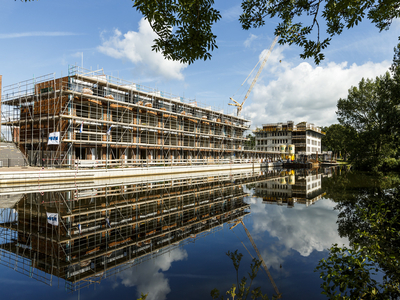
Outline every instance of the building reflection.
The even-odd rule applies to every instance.
[[[327,168],[319,172],[316,170],[306,170],[308,169],[297,170],[281,171],[280,177],[270,180],[266,180],[255,185],[254,194],[252,195],[263,199],[263,203],[270,204],[281,205],[281,206],[285,205],[290,208],[294,207],[295,203],[306,205],[307,207],[313,204],[322,198],[326,193],[322,190],[321,179],[332,174],[332,169]]]
[[[248,194],[242,189],[245,184],[258,183],[268,180],[274,180],[281,175],[278,171],[263,173],[252,172],[211,174],[173,178],[156,179],[131,183],[103,185],[89,185],[49,192],[17,194],[12,198],[18,200],[15,205],[9,201],[0,211],[0,263],[30,277],[50,285],[56,280],[64,280],[66,288],[71,291],[93,284],[142,262],[175,249],[221,229],[224,223],[242,218],[249,214],[250,205],[243,201]]]

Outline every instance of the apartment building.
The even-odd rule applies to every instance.
[[[295,154],[299,156],[310,156],[322,153],[321,152],[321,139],[324,134],[320,128],[311,123],[305,122],[298,123],[297,125],[292,121],[288,121],[285,123],[275,123],[263,124],[262,127],[255,130],[253,132],[255,136],[256,144],[256,150],[263,151],[274,154],[275,156],[281,154],[285,156],[285,159],[289,154],[289,146],[293,144],[294,148]]]

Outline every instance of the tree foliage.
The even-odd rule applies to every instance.
[[[338,119],[341,125],[350,129],[349,134],[347,138],[351,147],[351,151],[350,159],[358,168],[374,170],[396,168],[400,167],[399,152],[399,132],[400,112],[399,108],[400,100],[400,69],[399,65],[400,59],[400,43],[395,50],[395,54],[390,74],[388,71],[385,75],[371,79],[362,79],[357,87],[350,87],[347,98],[338,100],[337,111]]]
[[[392,151],[392,137],[387,128],[389,120],[387,115],[391,105],[390,99],[382,96],[379,92],[383,85],[390,80],[390,76],[388,72],[384,76],[378,77],[374,80],[368,79],[362,79],[357,87],[350,88],[346,99],[339,99],[337,106],[338,110],[337,112],[339,121],[343,126],[352,128],[355,133],[353,141],[353,148],[351,154],[351,159],[357,166],[365,168],[369,166],[377,167]]]
[[[344,29],[350,29],[359,24],[366,18],[376,26],[379,31],[388,30],[393,20],[400,17],[400,0],[361,0],[357,1],[349,0],[302,0],[298,1],[278,0],[242,0],[242,13],[238,19],[244,30],[265,26],[267,18],[278,18],[279,22],[274,31],[275,36],[280,36],[279,42],[281,45],[288,44],[294,44],[304,49],[300,55],[302,59],[313,58],[316,64],[320,63],[325,57],[322,51],[328,47],[333,37],[342,33]],[[159,36],[152,47],[153,51],[161,51],[166,58],[190,64],[199,59],[211,59],[211,52],[217,47],[216,36],[212,30],[213,25],[222,18],[220,11],[214,8],[214,0],[165,0],[161,1],[133,0],[136,9],[148,20],[155,33]],[[20,0],[30,2],[34,0]]]
[[[336,244],[329,249],[329,258],[321,260],[316,268],[317,271],[321,271],[320,276],[323,281],[321,286],[323,290],[322,294],[326,295],[330,299],[395,299],[399,294],[398,287],[394,287],[391,283],[387,282],[381,283],[375,279],[379,271],[376,267],[371,257],[367,255],[363,255],[361,251],[351,249],[344,247],[338,247]]]
[[[326,49],[335,35],[340,35],[345,28],[349,29],[357,25],[365,18],[376,25],[379,31],[386,30],[390,27],[392,20],[400,16],[399,0],[363,0],[359,1],[343,0],[304,0],[298,1],[276,0],[242,0],[242,13],[238,19],[244,30],[265,26],[267,18],[278,18],[279,22],[275,29],[274,34],[280,36],[279,44],[294,44],[303,48],[303,53],[299,56],[304,59],[312,57],[317,65],[325,58],[322,51]],[[159,36],[155,41],[153,50],[160,51],[168,58],[186,63],[191,63],[198,59],[211,59],[210,52],[217,48],[216,37],[212,31],[212,27],[221,17],[220,12],[213,7],[214,0],[171,0],[157,1],[133,0],[135,8],[142,13]]]
[[[352,147],[352,143],[353,139],[351,138],[355,136],[354,130],[348,126],[344,126],[340,124],[333,124],[328,127],[324,128],[325,136],[323,136],[321,142],[324,148],[329,151],[332,151],[336,158],[339,154],[346,158]]]
[[[340,236],[349,238],[350,248],[332,245],[328,258],[320,261],[317,268],[323,281],[322,285],[323,291],[330,299],[398,299],[400,295],[400,254],[398,250],[400,245],[400,179],[397,175],[373,176],[363,173],[350,172],[339,176],[334,176],[323,183],[328,187],[327,196],[339,204],[335,208],[339,210],[338,221],[338,228]]]
[[[159,36],[154,41],[152,48],[155,52],[161,51],[166,58],[183,62],[184,63],[192,63],[197,59],[202,59],[206,60],[211,58],[210,52],[217,48],[216,41],[216,35],[213,34],[212,27],[221,17],[220,12],[213,8],[214,0],[199,0],[161,1],[134,0],[134,7],[138,10],[145,16],[153,30]]]
[[[247,141],[246,139],[245,144],[245,146],[248,147],[249,150],[253,150],[255,149],[256,143],[255,136],[251,133],[246,136]]]
[[[346,0],[304,0],[298,1],[276,0],[244,0],[242,3],[243,12],[240,19],[243,29],[255,28],[265,25],[265,18],[279,17],[280,22],[275,29],[275,34],[281,37],[279,44],[295,44],[303,48],[303,53],[299,56],[304,59],[313,57],[316,64],[325,58],[322,52],[330,43],[333,37],[342,33],[344,28],[349,29],[359,24],[365,17],[375,24],[379,31],[386,30],[390,27],[392,20],[400,16],[399,6],[400,2],[397,0],[383,1],[367,0],[356,1]],[[326,31],[323,38],[321,27],[326,27]],[[299,18],[307,15],[305,24]],[[310,37],[316,35],[315,39]]]

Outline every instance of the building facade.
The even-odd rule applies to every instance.
[[[311,123],[302,122],[295,125],[293,121],[288,121],[285,123],[273,123],[262,125],[262,129],[257,129],[253,131],[256,142],[256,151],[265,151],[276,155],[285,154],[285,159],[289,152],[289,145],[294,145],[295,154],[299,156],[308,156],[306,157],[314,156],[321,153],[321,139],[324,134],[320,128]]]
[[[69,68],[67,76],[57,78],[54,74],[46,75],[5,87],[3,91],[2,106],[2,119],[11,139],[27,157],[31,165],[40,164],[59,166],[72,166],[78,160],[90,166],[90,161],[95,161],[96,165],[113,164],[134,165],[144,160],[159,163],[170,162],[191,163],[197,161],[211,163],[224,159],[266,158],[266,154],[261,151],[243,149],[246,139],[243,133],[251,127],[248,120],[201,105],[195,101],[172,95],[104,74],[103,70],[89,71],[74,66]]]

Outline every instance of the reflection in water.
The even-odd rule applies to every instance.
[[[254,196],[261,198],[262,202],[253,199],[251,203],[254,236],[262,236],[266,231],[270,236],[279,239],[273,244],[266,245],[262,254],[267,265],[277,269],[284,263],[284,259],[294,250],[304,257],[308,257],[314,250],[322,251],[330,247],[333,243],[348,244],[347,239],[339,237],[337,230],[337,212],[332,212],[335,203],[328,201],[318,202],[318,206],[310,210],[310,205],[315,203],[326,195],[322,184],[322,178],[332,177],[332,169],[326,169],[322,171],[299,170],[282,173],[282,177],[254,184]],[[277,206],[264,205],[266,204],[277,204]],[[287,210],[282,205],[293,209]]]
[[[332,243],[347,244],[347,239],[339,238],[337,231],[337,213],[332,211],[334,204],[330,201],[317,201],[325,194],[324,178],[331,176],[330,171],[295,171],[267,170],[259,173],[249,172],[201,173],[194,175],[143,178],[132,178],[103,182],[99,181],[70,183],[42,186],[43,195],[29,187],[8,187],[0,191],[0,254],[0,263],[16,271],[50,285],[64,285],[70,291],[75,291],[83,287],[102,282],[105,288],[110,276],[119,279],[107,285],[122,291],[129,291],[125,287],[136,287],[136,292],[150,293],[147,299],[179,299],[192,292],[192,298],[205,299],[214,287],[219,287],[209,275],[218,273],[218,280],[231,285],[231,263],[220,258],[228,250],[245,252],[237,242],[237,236],[225,233],[230,229],[222,225],[248,216],[251,203],[251,217],[244,220],[252,236],[280,291],[285,299],[291,299],[288,287],[296,284],[298,273],[305,271],[295,269],[296,264],[289,265],[297,257],[312,259],[311,253],[329,248]],[[247,245],[252,248],[242,229],[240,225],[234,229]],[[172,276],[176,274],[196,274],[196,284],[186,276]],[[318,294],[318,285],[293,287],[293,289],[311,288]],[[210,234],[194,247],[182,247]],[[273,289],[267,277],[262,288]],[[250,188],[255,197],[247,197]],[[307,279],[318,275],[312,271]],[[271,203],[279,205],[265,205]]]
[[[279,172],[275,171],[264,174],[258,173],[229,173],[178,178],[161,178],[131,183],[101,185],[97,184],[83,185],[67,189],[41,193],[15,194],[15,206],[11,204],[1,210],[0,263],[47,284],[52,285],[54,278],[63,279],[68,290],[73,291],[92,284],[99,283],[104,279],[115,274],[123,278],[122,283],[127,286],[142,284],[145,293],[147,288],[158,292],[152,298],[160,298],[170,291],[168,285],[160,276],[157,290],[144,281],[145,277],[139,277],[135,271],[125,271],[122,277],[121,272],[148,259],[154,259],[160,263],[151,272],[168,269],[172,261],[184,259],[187,255],[180,247],[199,238],[219,230],[224,223],[249,215],[249,206],[243,200],[248,194],[243,191],[243,184],[258,182],[279,176]],[[158,257],[165,253],[170,254],[167,260]]]
[[[399,255],[400,233],[400,178],[398,174],[371,174],[352,172],[347,172],[339,176],[335,176],[324,182],[327,188],[327,194],[337,204],[335,208],[339,211],[338,222],[339,235],[348,237],[351,249],[337,245],[332,246],[328,258],[320,261],[316,271],[320,272],[326,294],[330,298],[337,298],[340,290],[340,298],[363,299],[400,299],[400,260]],[[349,260],[349,251],[351,256]]]
[[[295,203],[305,204],[307,206],[313,204],[322,198],[325,194],[322,188],[321,181],[322,177],[327,177],[332,175],[332,169],[326,168],[323,173],[318,173],[317,169],[313,171],[308,170],[286,171],[281,172],[281,177],[263,182],[255,185],[254,196],[262,198],[264,203],[281,205],[286,204],[288,208],[294,207]]]
[[[171,291],[168,281],[163,272],[168,271],[173,263],[174,262],[186,259],[188,255],[186,251],[181,248],[177,248],[169,252],[168,255],[163,255],[153,258],[151,262],[149,261],[139,264],[134,268],[129,268],[117,274],[117,277],[121,279],[121,284],[127,287],[137,286],[138,297],[141,293],[148,294],[147,300],[159,300],[165,299],[167,294]]]

